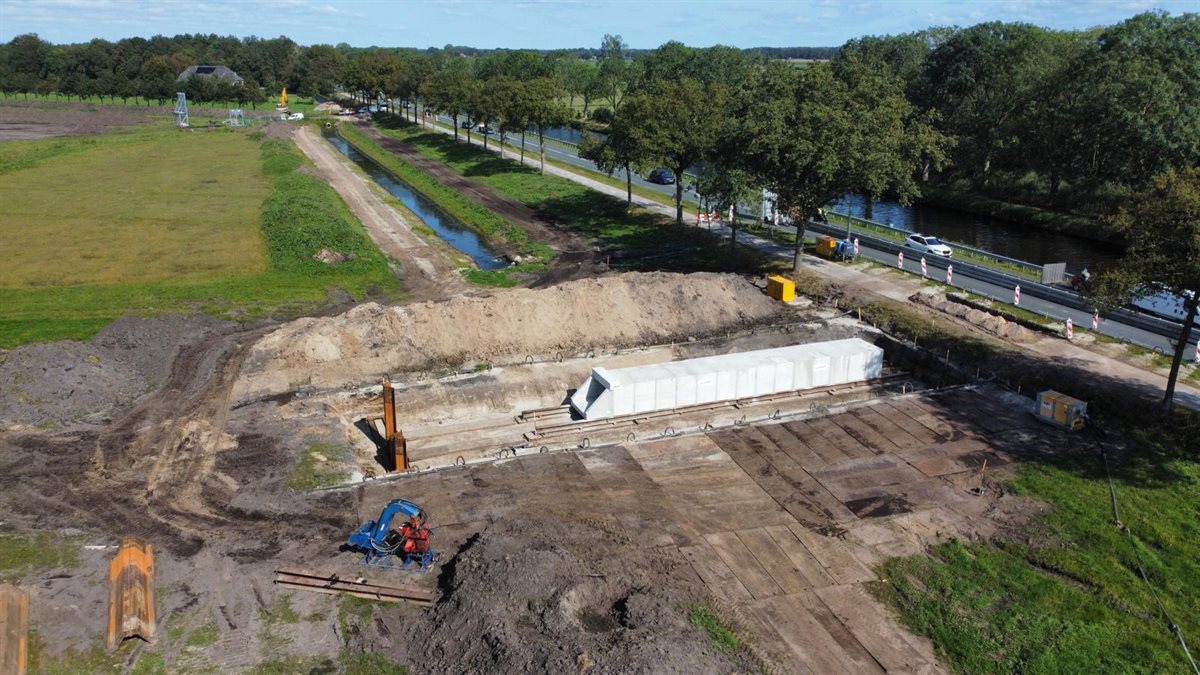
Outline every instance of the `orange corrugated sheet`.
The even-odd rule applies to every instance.
[[[129,538],[123,542],[117,555],[110,563],[110,604],[107,647],[114,650],[124,639],[137,636],[149,642],[154,641],[156,620],[154,597],[154,580],[155,568],[152,545],[137,539]]]
[[[27,647],[29,594],[8,584],[0,585],[0,675],[25,675],[27,666]]]

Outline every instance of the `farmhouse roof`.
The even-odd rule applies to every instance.
[[[243,83],[243,78],[226,66],[220,65],[193,65],[184,70],[176,80],[181,82],[186,80],[193,76],[216,78],[220,79],[235,85]]]

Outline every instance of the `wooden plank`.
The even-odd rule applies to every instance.
[[[811,615],[800,605],[797,596],[783,596],[754,602],[752,609],[761,614],[790,652],[794,661],[807,672],[811,672],[818,675],[854,673],[837,644]]]
[[[754,529],[739,531],[737,536],[755,558],[785,593],[796,593],[813,587],[763,527]]]
[[[890,400],[891,405],[907,415],[912,419],[924,426],[940,440],[951,440],[946,436],[953,428],[949,423],[929,413],[927,409],[917,404],[917,398],[904,398]]]
[[[828,462],[819,455],[803,441],[781,424],[770,424],[756,427],[762,434],[773,441],[776,445],[801,467],[807,470],[814,470],[824,467]]]
[[[830,421],[839,426],[875,454],[879,454],[883,452],[893,452],[899,449],[899,445],[893,442],[873,428],[852,412],[847,412],[829,417]]]
[[[736,531],[707,534],[705,538],[720,558],[732,571],[754,598],[759,599],[782,594],[783,590],[757,561],[737,536]]]
[[[16,675],[26,675],[28,652],[29,596],[25,591],[4,583],[0,588],[0,673]]]
[[[861,493],[878,494],[886,491],[887,486],[902,485],[927,480],[925,476],[902,459],[894,454],[883,454],[849,461],[813,473],[812,476],[843,502],[865,496]]]
[[[850,522],[856,519],[853,513],[839,500],[767,437],[760,433],[761,429],[753,427],[747,431],[747,437],[750,441],[790,487],[791,491],[787,497],[779,500],[786,510],[804,524],[811,526],[821,526],[821,515],[832,524]]]
[[[834,631],[841,639],[835,638],[809,608],[816,607],[826,609],[821,601],[813,592],[796,595],[765,599],[754,604],[774,622],[775,629],[806,666],[818,673],[883,673],[883,669],[863,646],[841,625],[834,625]]]
[[[809,425],[828,440],[841,452],[851,459],[865,457],[878,454],[869,444],[862,441],[852,435],[844,428],[835,422],[829,417],[816,418],[808,421]]]
[[[863,672],[878,673],[884,670],[871,654],[829,609],[813,590],[805,594],[804,603],[807,610],[834,640],[843,651],[856,665]]]
[[[734,604],[753,600],[751,594],[725,563],[721,560],[707,543],[694,546],[680,547],[680,551],[692,566],[696,573],[715,596]]]
[[[805,577],[810,587],[821,587],[837,583],[804,545],[796,537],[788,526],[772,526],[764,528],[800,573]]]
[[[909,434],[926,445],[941,442],[943,439],[928,428],[898,408],[890,401],[884,401],[872,407],[883,416],[890,421],[903,429]]]
[[[847,548],[847,544],[836,538],[822,536],[799,525],[788,526],[797,538],[817,560],[831,577],[840,584],[856,583],[875,580],[875,575],[854,557]]]
[[[874,406],[853,409],[849,412],[854,415],[865,424],[893,443],[899,449],[921,447],[927,444],[915,437],[880,413]]]
[[[850,632],[888,672],[929,673],[942,671],[940,667],[922,654],[908,639],[893,619],[885,615],[884,610],[857,585],[829,586],[814,592]]]
[[[781,425],[799,438],[821,458],[827,464],[832,464],[850,459],[852,457],[843,452],[829,439],[822,434],[807,421],[799,420],[785,423]]]

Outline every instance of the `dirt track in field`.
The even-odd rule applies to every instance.
[[[387,150],[401,157],[406,161],[431,175],[444,185],[448,186],[523,228],[529,233],[530,240],[543,243],[558,251],[581,251],[588,248],[578,237],[568,234],[527,206],[498,194],[489,187],[458,174],[444,164],[426,158],[410,145],[384,135],[369,122],[357,122],[356,126]]]
[[[300,149],[310,158],[363,224],[374,242],[389,257],[399,262],[401,277],[405,288],[415,299],[431,299],[460,294],[468,288],[458,270],[459,264],[452,259],[445,244],[433,244],[413,231],[413,224],[388,204],[368,179],[355,172],[347,162],[342,160],[334,148],[320,138],[307,126],[301,126],[293,132],[292,137]]]

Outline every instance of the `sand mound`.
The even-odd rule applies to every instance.
[[[448,366],[508,357],[570,353],[581,349],[659,343],[675,338],[707,335],[766,320],[779,311],[779,306],[742,278],[732,275],[710,274],[632,273],[574,281],[542,289],[513,289],[479,297],[457,297],[444,302],[388,307],[367,303],[336,317],[299,319],[266,336],[253,347],[233,394],[240,400],[277,394],[307,386],[325,388],[370,381],[385,373]]]

